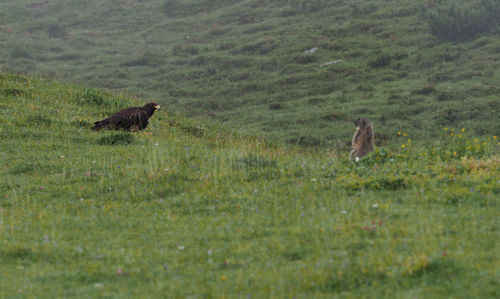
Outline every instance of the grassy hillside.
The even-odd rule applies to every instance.
[[[377,1],[351,0],[224,0],[77,1],[50,0],[46,1],[21,0],[0,2],[0,69],[6,71],[38,73],[62,79],[153,98],[192,115],[201,115],[222,121],[251,133],[296,144],[341,148],[348,144],[353,130],[351,119],[368,116],[375,124],[379,145],[396,142],[393,132],[399,130],[410,131],[415,140],[434,137],[437,129],[451,126],[467,128],[482,137],[500,133],[498,96],[500,39],[497,18],[500,6],[495,0],[454,1],[450,0],[429,1],[425,0]]]
[[[120,108],[143,103],[139,99],[81,87],[63,85],[50,81],[0,73],[0,298],[23,296],[41,298],[123,297],[312,298],[352,297],[361,298],[498,298],[497,225],[500,172],[499,145],[497,136],[474,137],[467,128],[447,128],[433,133],[441,136],[441,142],[417,142],[405,131],[391,131],[398,141],[394,148],[377,148],[377,153],[357,162],[347,161],[347,152],[313,151],[268,144],[256,138],[244,137],[229,131],[157,110],[144,133],[92,132],[89,128],[92,122]]]

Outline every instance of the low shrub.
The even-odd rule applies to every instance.
[[[65,36],[66,35],[66,31],[63,26],[60,25],[56,23],[49,25],[47,31],[50,38],[60,38]]]
[[[109,94],[103,92],[98,89],[92,88],[85,88],[76,94],[73,99],[76,103],[104,107],[111,107],[115,108],[119,106],[118,105],[119,100],[115,97]]]
[[[498,31],[499,25],[498,17],[500,14],[500,2],[493,0],[482,0],[470,1],[473,3],[464,4],[463,1],[442,1],[428,10],[427,8],[423,14],[428,23],[429,28],[431,33],[439,39],[456,41],[471,38],[483,33]]]
[[[307,64],[320,61],[319,60],[319,56],[313,54],[306,53],[298,55],[295,57],[295,61],[300,64]]]
[[[292,8],[300,12],[304,13],[308,13],[317,11],[321,10],[325,8],[332,3],[328,0],[287,0],[287,1]]]

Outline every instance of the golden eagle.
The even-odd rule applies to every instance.
[[[148,125],[148,120],[153,114],[155,110],[160,109],[160,105],[153,102],[151,102],[141,107],[133,107],[124,109],[114,114],[103,120],[95,122],[92,128],[93,131],[98,131],[104,128],[115,130],[124,130],[132,132],[136,132],[145,129]]]

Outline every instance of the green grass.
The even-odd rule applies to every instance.
[[[498,298],[498,200],[500,192],[499,139],[493,136],[477,137],[466,128],[444,128],[432,133],[440,140],[415,141],[406,131],[392,131],[395,142],[358,162],[347,161],[348,150],[307,149],[268,143],[258,138],[244,136],[220,126],[157,110],[144,133],[133,134],[113,131],[92,132],[90,123],[118,109],[143,103],[140,99],[82,87],[64,85],[47,80],[0,73],[0,297],[121,297],[312,298]]]
[[[0,7],[0,69],[4,71],[39,74],[94,87],[102,87],[159,101],[178,111],[221,121],[255,135],[299,145],[341,149],[349,145],[353,129],[352,118],[369,117],[375,125],[377,145],[393,144],[395,130],[404,130],[411,133],[414,139],[423,140],[436,137],[437,128],[449,126],[466,127],[480,137],[500,133],[498,95],[500,42],[497,19],[498,3],[491,0],[457,1],[453,0],[431,1],[424,0],[380,1],[350,0],[226,0],[73,1],[53,0],[47,3],[21,0],[1,2]],[[318,48],[315,53],[304,53],[313,48]]]

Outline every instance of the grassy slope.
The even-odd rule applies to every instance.
[[[408,141],[405,131],[399,137],[404,146],[390,151],[379,147],[377,154],[356,164],[346,160],[346,153],[338,154],[321,150],[314,152],[269,145],[257,139],[241,137],[218,127],[207,127],[192,120],[166,115],[164,109],[156,112],[145,134],[89,131],[91,122],[117,109],[139,103],[138,99],[32,78],[0,74],[0,297],[13,297],[19,293],[32,297],[87,297],[110,296],[133,297],[186,296],[276,298],[346,297],[449,298],[498,298],[498,266],[497,261],[499,176],[498,140],[493,137],[476,139],[465,132],[442,132],[444,142],[424,145]]]
[[[28,0],[1,3],[0,66],[4,70],[50,74],[55,77],[154,98],[193,115],[204,115],[238,126],[249,132],[293,143],[341,148],[349,142],[353,127],[349,120],[365,115],[375,122],[378,143],[394,142],[396,137],[392,133],[396,130],[410,131],[415,139],[427,139],[441,126],[463,126],[482,136],[500,133],[498,96],[500,39],[498,35],[485,34],[465,42],[453,43],[438,41],[432,36],[420,12],[432,8],[435,2],[410,0],[396,1],[335,0],[315,12],[314,5],[329,1],[246,0],[218,1],[201,0],[179,1],[72,1],[54,0],[38,7]],[[325,67],[319,65],[336,59],[341,62]],[[319,49],[313,54],[307,55],[303,52],[314,47]],[[308,2],[308,7],[297,6]]]

